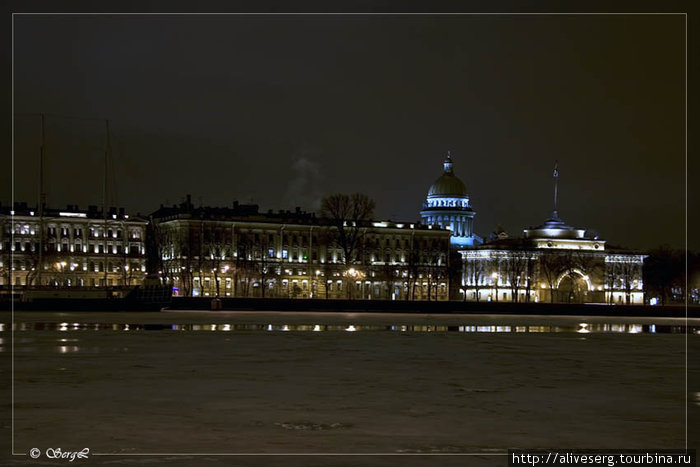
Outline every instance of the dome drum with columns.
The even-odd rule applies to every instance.
[[[459,178],[454,175],[452,158],[449,153],[443,164],[443,173],[431,186],[421,212],[421,222],[426,225],[432,225],[451,230],[452,234],[451,243],[454,247],[471,246],[481,244],[483,239],[473,233],[473,220],[476,213],[472,208],[465,184]]]

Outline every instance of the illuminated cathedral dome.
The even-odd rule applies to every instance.
[[[473,234],[473,219],[476,214],[472,208],[465,184],[454,174],[451,156],[449,152],[443,163],[443,174],[430,186],[427,197],[421,212],[421,223],[428,225],[434,225],[440,228],[452,230],[451,244],[458,247],[463,246],[471,246],[482,242],[481,238]]]
[[[444,172],[431,186],[428,192],[428,197],[443,196],[467,196],[466,186],[459,178],[454,175],[453,170],[453,163],[449,154],[443,164],[444,166]]]

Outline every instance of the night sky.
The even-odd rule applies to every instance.
[[[475,231],[485,237],[500,223],[512,236],[552,215],[552,173],[556,159],[560,165],[560,216],[571,225],[593,229],[611,244],[647,249],[664,243],[683,248],[685,240],[685,16],[672,16],[427,16],[126,16],[54,16],[14,16],[15,199],[36,203],[40,111],[47,115],[47,199],[50,206],[101,204],[102,161],[105,145],[104,118],[110,118],[116,185],[116,202],[131,212],[150,213],[162,204],[180,203],[188,192],[197,205],[231,205],[234,200],[259,204],[261,209],[318,209],[322,196],[337,192],[364,192],[377,202],[376,218],[416,221],[429,186],[442,172],[441,161],[450,149],[457,174],[466,184],[476,211]],[[10,172],[0,174],[2,203],[10,202]],[[689,248],[700,247],[692,234]]]

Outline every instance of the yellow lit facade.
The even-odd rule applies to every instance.
[[[41,218],[36,210],[24,204],[16,204],[13,209],[6,207],[0,208],[0,285],[6,291],[10,285],[20,291],[28,287],[58,287],[90,289],[104,287],[129,287],[141,284],[146,274],[145,236],[147,221],[139,218],[131,218],[122,211],[112,210],[106,217],[94,207],[86,211],[70,205],[66,210],[47,209]]]
[[[617,249],[608,249],[604,241],[582,229],[571,228],[557,218],[551,218],[538,228],[524,230],[522,239],[501,238],[476,248],[459,251],[463,259],[462,300],[481,301],[574,303],[644,304],[642,268],[645,255]]]
[[[236,205],[232,208],[196,208],[188,201],[178,206],[158,210],[152,217],[160,262],[159,271],[162,280],[174,284],[176,294],[184,296],[375,299],[402,300],[447,300],[449,296],[448,264],[450,232],[409,223],[369,222],[361,227],[361,239],[354,260],[345,262],[343,250],[332,240],[335,227],[326,225],[313,214],[297,211],[259,213],[255,205]]]

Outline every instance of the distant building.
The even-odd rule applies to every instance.
[[[642,269],[645,255],[616,248],[606,248],[606,242],[591,232],[567,225],[557,216],[555,191],[555,209],[552,217],[536,228],[524,229],[522,238],[510,238],[506,235],[494,235],[489,243],[459,251],[463,259],[462,300],[574,303],[644,304]],[[555,169],[555,187],[558,174]]]
[[[95,205],[81,211],[77,206],[68,206],[65,210],[45,208],[41,217],[37,208],[30,207],[25,203],[16,203],[13,207],[0,205],[0,284],[6,291],[10,284],[18,288],[38,286],[65,287],[107,287],[130,286],[142,284],[146,269],[145,235],[147,220],[140,218],[131,218],[121,209],[111,208],[106,217]]]
[[[476,214],[472,207],[465,185],[454,173],[453,162],[449,153],[443,164],[443,173],[430,187],[421,212],[421,223],[425,225],[431,225],[450,230],[451,236],[450,242],[455,247],[464,247],[477,245],[483,242],[482,238],[474,234],[473,220]]]
[[[342,249],[332,240],[337,229],[312,214],[300,210],[260,213],[257,206],[234,203],[232,207],[194,207],[189,198],[178,206],[162,207],[152,214],[153,230],[161,278],[172,283],[177,294],[188,296],[317,298],[337,298],[447,300],[449,296],[448,261],[450,245],[450,232],[410,223],[388,222],[368,222],[360,227],[361,242],[356,259],[346,264]]]

